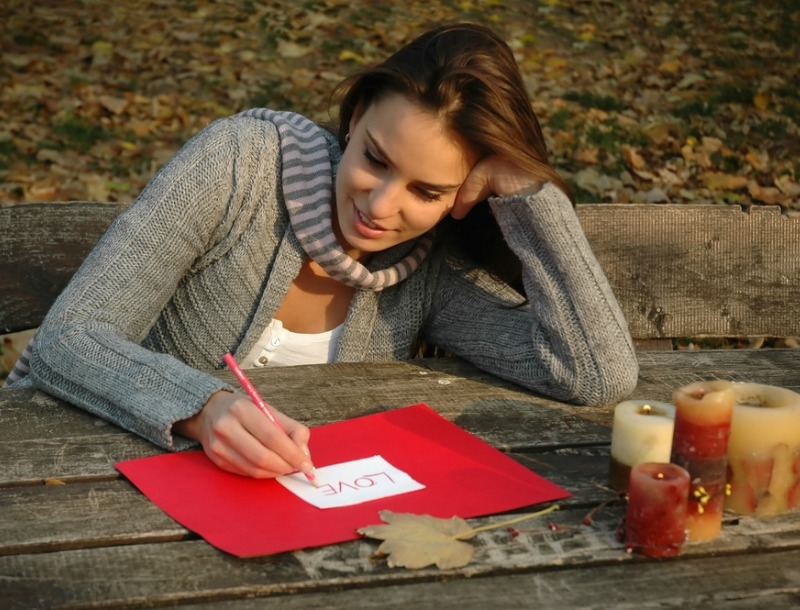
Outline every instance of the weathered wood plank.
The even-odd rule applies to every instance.
[[[125,206],[121,204],[86,202],[64,203],[31,203],[0,206],[0,233],[3,237],[0,252],[0,314],[0,334],[37,327],[55,299],[116,216]]]
[[[634,205],[578,205],[578,215],[587,236],[620,302],[634,337],[645,338],[757,335],[782,337],[800,335],[800,318],[791,304],[800,302],[800,218],[783,217],[778,206],[753,206],[747,214],[739,206],[679,205]]]
[[[313,426],[424,401],[440,414],[497,447],[508,451],[537,451],[568,446],[609,444],[613,407],[609,405],[578,407],[549,401],[475,369],[471,365],[455,359],[432,359],[408,362],[338,364],[315,367],[282,367],[251,372],[252,381],[274,406]],[[43,394],[27,390],[0,390],[0,485],[37,484],[47,478],[73,479],[116,477],[113,462],[156,453],[160,450],[139,438]],[[717,350],[709,351],[640,353],[640,382],[633,397],[670,401],[673,389],[692,381],[719,377],[782,386],[800,392],[800,350]],[[236,385],[229,372],[216,373]]]
[[[0,486],[41,484],[46,479],[74,480],[118,478],[113,465],[117,461],[161,453],[160,449],[148,442],[94,416],[43,393],[28,389],[1,389],[0,394]]]
[[[164,513],[125,480],[87,482],[62,485],[11,487],[0,490],[0,555],[46,552],[122,544],[135,544],[187,539],[191,534]],[[533,456],[511,453],[512,458],[568,490],[574,497],[560,503],[564,507],[592,507],[615,497],[613,493],[600,487],[607,481],[608,448],[567,449]],[[120,519],[120,515],[135,515],[135,519]]]
[[[609,441],[609,426],[584,418],[585,413],[551,405],[515,387],[483,374],[475,380],[409,363],[371,363],[273,369],[276,374],[253,377],[254,383],[275,406],[311,425],[318,425],[424,401],[445,417],[500,448],[527,447],[543,448],[565,446],[568,438],[572,444],[590,444]],[[120,460],[155,453],[156,449],[146,442],[41,393],[34,396],[30,390],[0,390],[0,485],[35,484],[46,478],[70,479],[114,476],[113,463]],[[218,372],[220,376],[236,384],[229,372]],[[597,418],[604,417],[597,407]],[[363,389],[354,393],[354,386]],[[371,390],[380,387],[378,394]]]
[[[183,605],[181,610],[327,610],[331,608],[357,608],[361,610],[441,610],[445,609],[474,610],[521,608],[567,608],[633,610],[653,608],[717,608],[734,609],[795,608],[800,606],[800,573],[794,567],[800,559],[800,552],[791,551],[750,556],[747,563],[732,561],[728,556],[692,559],[675,562],[640,561],[617,565],[494,576],[490,578],[471,578],[375,587],[368,590],[361,588],[263,598]]]
[[[76,548],[85,548],[147,542],[151,543],[185,539],[192,536],[125,480],[58,485],[15,487],[0,490],[0,555],[46,552]]]
[[[8,609],[114,607],[134,608],[193,602],[212,602],[245,597],[267,597],[381,586],[410,585],[421,582],[434,583],[448,579],[517,573],[540,574],[541,595],[556,603],[562,592],[546,588],[547,578],[576,595],[598,569],[598,585],[624,573],[606,566],[625,566],[624,574],[658,564],[663,573],[690,574],[691,558],[711,560],[711,565],[727,566],[724,574],[702,572],[703,577],[682,581],[679,589],[672,578],[664,579],[672,585],[670,598],[700,599],[709,594],[709,584],[724,590],[736,590],[738,578],[759,565],[757,553],[769,551],[773,571],[781,562],[780,578],[757,583],[759,589],[780,593],[798,585],[800,573],[796,568],[800,538],[795,515],[764,518],[742,518],[737,525],[724,526],[720,537],[713,542],[686,544],[681,562],[650,563],[628,555],[613,534],[622,511],[600,514],[594,528],[579,525],[585,511],[560,511],[553,518],[563,527],[554,533],[541,521],[519,526],[520,536],[512,537],[502,528],[479,533],[475,539],[476,554],[470,564],[461,569],[441,571],[436,569],[404,570],[388,568],[384,560],[373,557],[377,542],[364,540],[254,559],[239,559],[220,553],[202,541],[130,545],[0,557],[0,595]],[[616,601],[633,603],[648,592],[628,585],[607,591],[620,593]],[[475,525],[498,522],[498,518],[472,520]],[[668,593],[664,582],[660,595]],[[715,557],[728,560],[714,564]],[[286,602],[285,596],[275,601]]]
[[[638,384],[633,397],[669,400],[674,389],[690,382],[711,379],[725,379],[733,381],[745,381],[780,386],[800,393],[800,349],[744,349],[740,350],[714,350],[659,352],[649,352],[639,353],[640,372]]]
[[[620,301],[634,337],[641,339],[675,337],[761,335],[770,336],[792,336],[800,334],[800,320],[786,304],[800,301],[800,218],[784,218],[777,207],[753,207],[748,214],[736,206],[590,204],[577,206],[577,212],[587,236]],[[36,327],[60,291],[116,215],[127,205],[89,202],[0,205],[0,232],[4,237],[0,253],[0,333]]]

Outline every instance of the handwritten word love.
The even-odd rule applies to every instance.
[[[374,487],[382,484],[387,485],[386,481],[382,480],[378,480],[378,477],[384,477],[391,485],[395,484],[394,480],[387,471],[371,474],[366,474],[356,478],[351,484],[341,480],[335,484],[328,483],[319,486],[318,490],[322,495],[329,496],[333,496],[349,491],[347,490],[357,491]]]
[[[409,475],[386,461],[379,455],[317,468],[316,474],[319,487],[313,487],[299,472],[277,478],[278,482],[300,498],[318,508],[335,508],[354,505],[378,499],[424,489],[425,486],[412,479]]]

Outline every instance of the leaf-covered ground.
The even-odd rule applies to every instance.
[[[459,20],[479,21],[494,26],[515,49],[557,167],[570,179],[580,202],[703,202],[781,205],[788,212],[800,209],[800,4],[795,0],[494,0],[385,2],[342,0],[70,0],[5,0],[0,42],[0,202],[83,199],[130,201],[176,149],[208,121],[253,106],[294,109],[320,121],[328,119],[330,88],[346,74],[382,57],[434,24]]]

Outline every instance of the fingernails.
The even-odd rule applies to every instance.
[[[315,468],[312,464],[308,463],[304,463],[301,467],[301,471],[310,483],[312,483],[315,487],[319,487],[319,484],[316,478]]]

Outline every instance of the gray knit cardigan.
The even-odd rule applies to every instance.
[[[267,120],[238,116],[214,122],[194,137],[169,161],[106,233],[54,305],[39,329],[30,363],[30,374],[15,385],[31,385],[106,419],[167,449],[181,449],[193,444],[171,430],[173,423],[196,414],[214,392],[229,386],[206,371],[223,368],[222,355],[231,350],[239,360],[250,351],[280,305],[305,256],[289,222],[282,193],[280,139],[275,125]],[[418,339],[452,352],[488,372],[517,383],[537,393],[572,403],[607,403],[628,394],[636,384],[638,367],[625,319],[583,233],[569,199],[549,183],[534,197],[492,198],[490,204],[507,241],[522,262],[527,301],[483,271],[460,263],[443,244],[437,244],[418,270],[401,283],[381,291],[356,290],[336,353],[335,361],[380,361],[409,358]],[[371,268],[384,268],[407,254],[410,246],[401,245],[372,258]],[[330,157],[338,162],[341,152],[332,135],[329,140]]]

